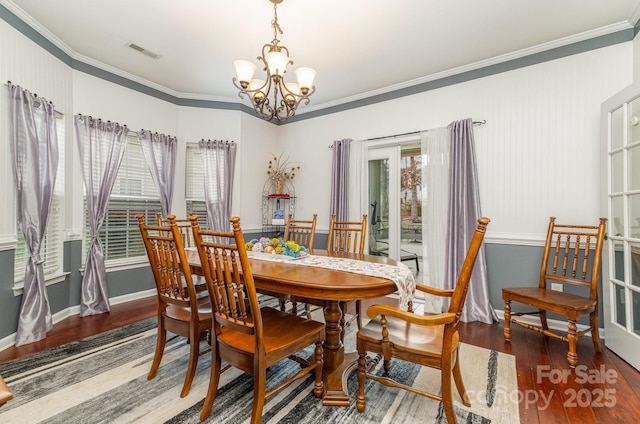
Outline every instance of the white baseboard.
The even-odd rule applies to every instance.
[[[563,332],[567,332],[567,322],[559,320],[551,319],[547,318],[547,323],[550,329],[557,331]],[[528,315],[524,316],[517,317],[518,320],[528,324],[537,325],[541,325],[540,319],[537,316]],[[501,321],[504,321],[504,311],[502,310],[495,309],[496,314]],[[581,324],[577,324],[578,331],[582,331],[588,329],[589,327],[585,325]],[[605,332],[604,328],[599,328],[599,334],[600,338],[605,339]]]
[[[116,297],[109,299],[110,305],[114,305],[148,297],[157,295],[156,289],[143,291],[134,293]],[[79,315],[80,311],[80,305],[75,305],[52,315],[53,324],[55,324],[67,318],[75,315]],[[16,333],[14,333],[0,339],[0,352],[15,345]]]

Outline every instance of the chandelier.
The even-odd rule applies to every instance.
[[[264,119],[269,121],[275,118],[281,122],[294,115],[297,108],[301,102],[310,103],[309,96],[316,92],[313,83],[316,73],[313,69],[306,67],[297,68],[295,72],[297,83],[283,81],[289,64],[293,65],[293,61],[289,59],[289,52],[287,48],[279,44],[278,33],[282,36],[283,32],[278,23],[277,5],[284,0],[268,0],[274,4],[274,18],[271,23],[275,37],[270,43],[263,46],[261,55],[256,58],[263,63],[266,76],[265,80],[253,78],[257,66],[248,60],[237,60],[233,62],[236,74],[233,80],[234,85],[240,90],[239,97],[244,98],[245,94],[250,98],[255,111]]]

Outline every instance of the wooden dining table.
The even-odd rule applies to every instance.
[[[341,337],[342,330],[340,322],[344,312],[340,307],[341,302],[379,298],[397,291],[396,285],[391,279],[326,268],[293,264],[286,261],[281,262],[250,258],[251,268],[257,292],[282,294],[324,303],[325,334],[323,367],[325,379],[323,405],[334,406],[350,406],[347,384],[348,375],[355,369],[357,361],[357,352],[345,353]],[[333,256],[396,265],[397,261],[382,256],[364,255],[348,253],[337,253],[314,250],[314,255]],[[190,266],[195,274],[202,274],[200,262],[197,251],[186,251]]]

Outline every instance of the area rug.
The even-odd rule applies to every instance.
[[[179,397],[185,374],[188,356],[188,345],[180,337],[169,344],[156,378],[150,381],[146,378],[153,358],[156,336],[156,318],[143,321],[0,365],[0,372],[16,397],[0,409],[0,423],[111,423],[199,423],[199,415],[207,389],[210,361],[210,354],[201,356],[193,385],[187,398]],[[352,401],[351,407],[325,407],[313,395],[313,377],[299,380],[266,401],[262,423],[446,423],[441,403],[430,399],[368,380],[366,388],[367,406],[364,413],[358,413],[355,407],[357,380],[355,371],[347,381]],[[460,353],[462,374],[471,402],[470,409],[463,406],[454,388],[456,414],[460,423],[486,423],[511,424],[519,422],[515,360],[513,356],[462,343]],[[253,380],[251,376],[232,368],[222,374],[219,391],[210,418],[205,422],[227,424],[249,422],[253,397]],[[437,392],[440,384],[439,372],[400,361],[393,361],[390,376],[406,384]],[[267,369],[268,388],[295,372],[298,365],[290,360]],[[347,335],[347,350],[354,346],[354,332]]]

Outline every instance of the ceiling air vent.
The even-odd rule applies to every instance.
[[[132,42],[130,42],[126,44],[126,46],[135,50],[153,59],[159,59],[161,56],[153,52],[135,44]]]

